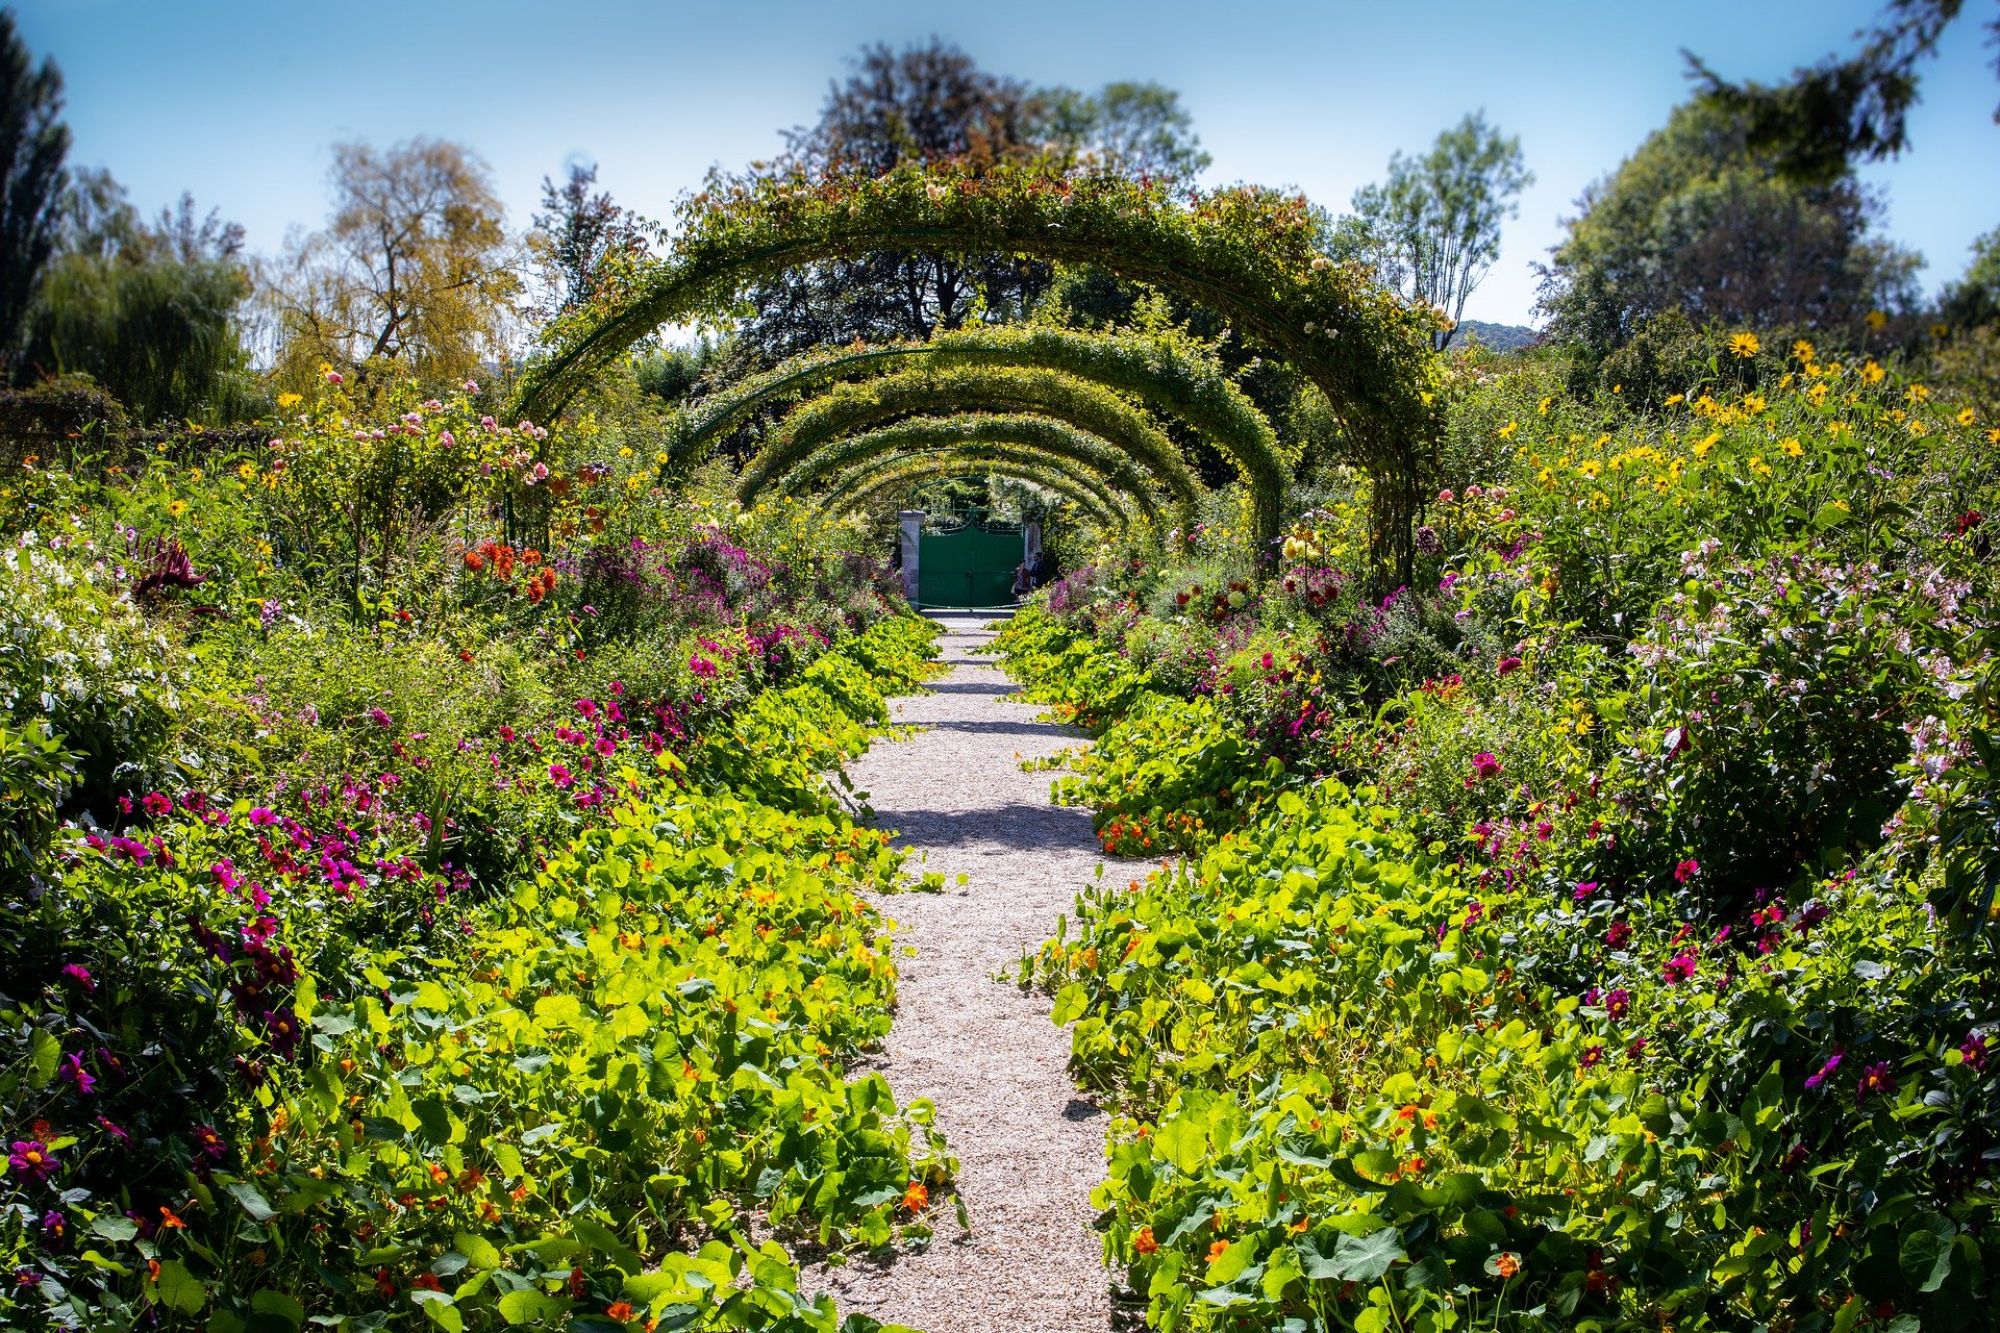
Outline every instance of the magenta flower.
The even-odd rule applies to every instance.
[[[1634,934],[1633,928],[1627,921],[1614,921],[1606,932],[1606,942],[1611,949],[1624,949],[1631,941]]]
[[[1968,1034],[1958,1048],[1966,1065],[1976,1071],[1983,1071],[1986,1066],[1988,1054],[1988,1047],[1986,1038],[1978,1032]]]
[[[1697,960],[1691,953],[1681,952],[1668,961],[1663,968],[1663,978],[1669,984],[1679,984],[1693,978],[1697,968]]]
[[[140,803],[148,816],[161,817],[171,813],[174,807],[172,799],[163,793],[155,791],[146,795]]]
[[[392,725],[392,721],[388,713],[380,707],[376,707],[369,710],[367,715],[376,727],[387,730]]]
[[[39,1140],[17,1140],[12,1143],[9,1158],[9,1165],[14,1174],[24,1180],[37,1183],[46,1181],[56,1173],[58,1166],[54,1153]]]
[[[215,1129],[206,1125],[201,1125],[194,1128],[193,1135],[196,1147],[202,1156],[212,1163],[220,1163],[227,1157],[228,1151],[227,1143]]]
[[[574,776],[564,765],[557,763],[552,763],[548,769],[549,776],[554,785],[561,789],[567,789],[574,785]]]
[[[1605,1056],[1605,1047],[1600,1044],[1595,1044],[1585,1048],[1580,1061],[1580,1066],[1586,1069],[1594,1067],[1602,1063]]]
[[[1872,1095],[1893,1095],[1897,1088],[1897,1083],[1887,1062],[1878,1062],[1865,1067],[1857,1087],[1857,1104],[1864,1102]]]
[[[1497,757],[1490,752],[1481,751],[1472,758],[1472,775],[1468,780],[1468,784],[1497,777],[1501,771],[1501,764]]]
[[[96,988],[96,983],[88,967],[81,964],[73,963],[64,966],[61,973],[64,978],[87,992],[93,992]]]
[[[698,655],[692,655],[689,660],[689,668],[695,676],[703,678],[711,678],[717,675],[718,670],[714,662]]]
[[[1614,1021],[1621,1020],[1628,1013],[1631,999],[1630,992],[1621,988],[1610,991],[1605,998],[1605,1006],[1607,1014]]]
[[[68,1053],[63,1058],[60,1076],[73,1083],[80,1095],[90,1095],[94,1092],[97,1080],[83,1065],[80,1055],[73,1053]]]
[[[1700,866],[1697,860],[1687,859],[1678,862],[1673,872],[1674,878],[1678,883],[1686,884],[1700,874]]]
[[[1836,1049],[1816,1073],[1806,1078],[1804,1085],[1807,1090],[1816,1090],[1838,1069],[1844,1059],[1844,1053]]]
[[[1596,881],[1585,881],[1577,884],[1574,889],[1572,895],[1573,901],[1581,902],[1592,896],[1597,892],[1600,884]]]
[[[1497,674],[1501,676],[1508,675],[1522,668],[1524,662],[1519,656],[1509,655],[1500,659],[1496,667]]]
[[[116,1142],[122,1145],[130,1143],[130,1135],[128,1131],[107,1117],[101,1115],[96,1118],[99,1126]]]

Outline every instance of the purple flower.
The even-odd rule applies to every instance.
[[[87,966],[81,964],[73,963],[63,967],[61,974],[65,979],[80,987],[87,992],[94,992],[97,984]]]
[[[1878,1062],[1865,1067],[1857,1087],[1857,1104],[1864,1102],[1872,1095],[1893,1095],[1897,1088],[1897,1083],[1887,1062]]]
[[[1976,1032],[1968,1034],[1958,1048],[1966,1065],[1976,1071],[1983,1071],[1987,1063],[1988,1051],[1987,1041],[1983,1034]]]
[[[125,1145],[130,1143],[130,1135],[128,1131],[107,1117],[101,1115],[96,1118],[99,1125],[117,1144]]]
[[[1614,1021],[1622,1019],[1629,1010],[1631,998],[1629,991],[1621,988],[1610,991],[1605,998],[1605,1006],[1607,1014]]]
[[[202,1157],[212,1164],[222,1163],[228,1155],[228,1145],[216,1129],[210,1126],[201,1125],[194,1128],[193,1133],[195,1144]]]
[[[60,1076],[72,1082],[80,1095],[90,1095],[94,1092],[97,1080],[83,1065],[80,1055],[71,1053],[63,1056]]]
[[[44,1247],[51,1250],[60,1248],[66,1239],[68,1222],[66,1216],[60,1210],[50,1209],[43,1214],[39,1221]]]
[[[1844,1057],[1844,1053],[1836,1049],[1815,1074],[1807,1077],[1804,1085],[1807,1090],[1816,1090],[1840,1067]]]
[[[1679,984],[1693,978],[1698,965],[1697,960],[1691,953],[1681,952],[1668,961],[1663,968],[1663,978],[1669,984]]]
[[[38,1140],[17,1141],[12,1142],[9,1160],[9,1165],[13,1172],[23,1180],[35,1182],[46,1181],[57,1172],[58,1164],[53,1152]]]
[[[703,678],[711,678],[716,676],[718,670],[714,662],[698,655],[692,655],[689,660],[689,668],[695,676]]]
[[[367,715],[376,727],[383,729],[391,728],[392,721],[388,713],[380,707],[376,707],[369,710]]]

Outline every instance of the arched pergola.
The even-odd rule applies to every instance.
[[[1020,254],[1046,260],[1089,263],[1181,294],[1219,313],[1240,333],[1281,356],[1322,391],[1340,427],[1339,454],[1372,478],[1374,553],[1387,571],[1408,572],[1413,531],[1440,431],[1434,393],[1437,371],[1429,336],[1438,316],[1403,302],[1374,282],[1360,265],[1336,263],[1315,250],[1313,217],[1303,198],[1244,188],[1192,196],[1110,175],[1072,177],[1006,166],[979,171],[957,164],[930,164],[872,177],[752,179],[698,196],[682,211],[683,229],[668,257],[607,281],[602,295],[552,329],[554,351],[527,374],[515,402],[529,416],[549,417],[629,347],[665,324],[724,313],[747,285],[805,264],[878,251]]]
[[[1005,446],[1020,454],[1073,465],[1131,497],[1165,531],[1153,490],[1160,482],[1125,453],[1098,436],[1053,418],[1024,414],[971,413],[947,417],[910,417],[884,428],[851,435],[808,453],[786,472],[754,478],[746,472],[737,496],[746,507],[771,490],[794,495],[845,475],[880,458],[985,446]],[[1193,525],[1196,495],[1191,482],[1185,487],[1165,487],[1175,504],[1176,520],[1184,531]]]
[[[983,453],[934,455],[894,460],[893,465],[851,475],[843,484],[814,497],[808,508],[829,515],[858,509],[883,492],[929,480],[997,474],[1032,483],[1055,493],[1075,504],[1101,527],[1128,527],[1129,515],[1100,487],[1031,458],[1010,458],[999,450]]]
[[[945,370],[915,369],[864,381],[839,383],[804,402],[778,422],[764,448],[746,466],[739,480],[739,496],[754,496],[820,451],[838,446],[849,437],[904,420],[939,414],[1034,415],[1094,437],[1126,456],[1186,508],[1191,506],[1200,487],[1176,446],[1145,413],[1120,396],[1097,385],[1056,372],[1036,369],[964,367]]]
[[[1276,536],[1289,466],[1270,423],[1218,365],[1197,351],[1162,340],[1135,335],[1034,327],[992,327],[943,332],[928,341],[814,350],[728,388],[677,416],[668,432],[666,471],[676,476],[701,461],[725,437],[760,414],[835,384],[914,368],[945,369],[960,367],[1038,369],[1084,380],[1135,398],[1160,415],[1169,415],[1231,459],[1257,501],[1259,537]]]

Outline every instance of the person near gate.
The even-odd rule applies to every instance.
[[[1012,595],[1017,600],[1023,597],[1032,589],[1033,583],[1029,563],[1023,562],[1016,567],[1012,588]]]

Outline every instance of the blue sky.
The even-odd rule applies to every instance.
[[[1180,91],[1215,162],[1207,181],[1292,185],[1336,209],[1383,171],[1391,151],[1421,149],[1466,111],[1478,108],[1521,140],[1536,181],[1504,235],[1502,257],[1467,309],[1472,318],[1525,323],[1535,296],[1531,263],[1544,256],[1582,187],[1615,166],[1688,92],[1679,48],[1695,49],[1726,75],[1770,79],[1838,49],[1877,12],[1873,0],[1509,4],[1409,0],[1398,4],[1023,0],[975,5],[896,2],[638,4],[600,0],[299,4],[284,0],[226,4],[205,0],[25,0],[16,10],[30,48],[54,56],[66,75],[75,160],[109,167],[148,212],[186,190],[246,225],[253,250],[276,251],[289,227],[324,220],[328,146],[351,137],[386,143],[425,133],[466,142],[490,164],[514,226],[526,225],[542,179],[578,154],[600,163],[600,180],[623,203],[662,218],[712,163],[734,168],[777,149],[780,129],[813,119],[831,80],[863,43],[947,37],[995,72],[1091,89],[1113,79],[1154,79]],[[2000,84],[1988,68],[1972,8],[1926,71],[1909,154],[1866,174],[1889,191],[1889,233],[1925,253],[1931,287],[1962,272],[1971,239],[2000,223]]]

